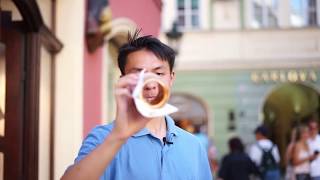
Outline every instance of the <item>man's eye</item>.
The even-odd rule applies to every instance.
[[[159,76],[163,76],[165,74],[163,73],[155,73]]]

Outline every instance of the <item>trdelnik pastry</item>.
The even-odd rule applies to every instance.
[[[139,75],[138,83],[137,84],[133,92],[133,98],[137,109],[143,116],[148,117],[155,117],[167,115],[175,112],[179,110],[174,106],[167,103],[169,99],[169,93],[170,95],[169,89],[157,76],[157,75],[150,73],[145,73],[145,70],[142,70]]]

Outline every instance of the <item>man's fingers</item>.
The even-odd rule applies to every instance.
[[[116,85],[116,88],[125,88],[129,87],[134,86],[137,84],[138,79],[138,75],[136,74],[131,74],[124,76],[119,79]]]
[[[124,96],[130,98],[132,97],[130,90],[126,88],[118,88],[115,90],[115,94],[118,98],[118,96]]]

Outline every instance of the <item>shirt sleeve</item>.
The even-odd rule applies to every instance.
[[[211,173],[210,165],[209,164],[209,160],[208,156],[207,151],[206,152],[203,146],[199,145],[200,149],[200,165],[198,166],[199,170],[198,173],[199,171],[199,178],[200,176],[199,180],[212,180],[213,178],[212,174]]]
[[[260,173],[258,168],[256,164],[253,162],[249,156],[247,156],[248,160],[248,164],[250,173],[254,175],[261,175],[258,173]]]
[[[100,127],[97,127],[93,129],[84,140],[81,146],[77,156],[75,160],[75,163],[79,162],[81,160],[94,150],[95,148],[103,142],[105,138],[105,137],[111,132]]]
[[[277,163],[281,162],[280,161],[280,157],[279,152],[277,145],[275,145],[275,146],[272,153],[273,153],[273,155]]]
[[[249,156],[254,163],[258,166],[259,166],[261,159],[261,153],[257,146],[258,145],[252,145],[249,152]]]

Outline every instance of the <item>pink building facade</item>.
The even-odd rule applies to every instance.
[[[102,115],[104,111],[108,111],[105,109],[103,109],[103,72],[106,68],[103,68],[103,61],[111,61],[105,56],[107,49],[105,45],[96,50],[94,53],[90,53],[87,48],[84,48],[84,60],[83,85],[84,89],[83,94],[83,136],[86,136],[89,131],[95,126],[109,120],[104,120]],[[148,35],[158,36],[160,30],[161,16],[161,11],[162,5],[161,0],[138,0],[140,1],[134,0],[127,1],[123,0],[110,0],[109,5],[112,15],[112,21],[119,19],[126,19],[134,23],[137,29],[141,28],[143,34]]]

